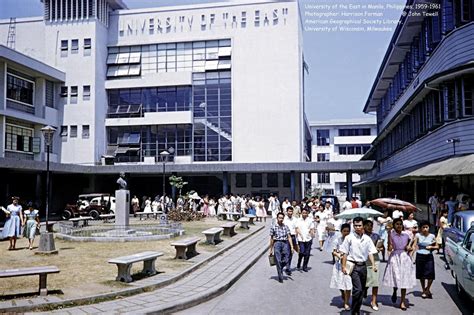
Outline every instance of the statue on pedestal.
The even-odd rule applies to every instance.
[[[121,172],[119,177],[116,182],[119,186],[119,189],[122,190],[127,190],[127,181],[125,179],[125,173],[123,172]]]

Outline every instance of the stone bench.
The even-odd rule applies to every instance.
[[[256,215],[251,214],[247,214],[246,217],[249,218],[249,224],[255,225],[254,220],[256,217]]]
[[[81,217],[68,219],[73,223],[73,227],[79,227],[79,222],[83,222],[82,226],[86,226],[90,225],[88,223],[89,220],[93,220],[93,218],[89,216],[85,216],[87,217]]]
[[[133,263],[144,261],[142,273],[149,275],[155,275],[157,272],[155,268],[155,264],[156,258],[161,256],[164,254],[160,252],[146,251],[148,252],[143,252],[132,255],[115,258],[108,261],[107,263],[116,264],[118,269],[118,274],[116,278],[117,281],[122,281],[128,283],[133,281],[131,275],[131,268]]]
[[[136,212],[135,214],[139,216],[139,220],[142,220],[145,215],[147,220],[150,216],[154,217],[155,221],[157,218],[158,213],[152,212]]]
[[[196,245],[200,240],[200,238],[196,237],[192,237],[194,238],[188,238],[183,240],[179,240],[171,243],[171,246],[174,246],[176,250],[176,254],[175,259],[189,259],[189,258],[198,254],[196,250]]]
[[[236,233],[234,229],[237,224],[237,222],[229,222],[222,225],[221,226],[224,230],[223,235],[225,235],[231,237],[236,234]]]
[[[236,222],[242,215],[242,213],[238,212],[221,212],[220,214],[219,212],[218,219],[221,220],[228,220],[229,217],[232,217]]]
[[[216,228],[211,228],[204,231],[202,233],[206,235],[206,240],[208,244],[210,244],[214,245],[217,243],[221,242],[220,235],[220,233],[225,229],[221,228]]]
[[[5,278],[23,276],[30,276],[39,275],[39,296],[46,296],[48,292],[47,287],[47,275],[54,273],[59,273],[60,271],[58,267],[54,266],[44,266],[42,267],[38,267],[20,268],[16,269],[0,270],[0,278]]]
[[[99,216],[102,221],[103,219],[103,222],[109,222],[109,220],[114,219],[115,219],[115,214],[103,214]]]
[[[241,224],[240,228],[242,228],[249,229],[249,225],[250,219],[246,217],[243,217],[239,219],[239,221]]]

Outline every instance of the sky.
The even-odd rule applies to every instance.
[[[392,36],[394,32],[388,31],[344,32],[340,31],[332,32],[312,31],[304,30],[303,35],[305,60],[309,67],[309,75],[306,79],[306,114],[309,121],[319,121],[329,119],[341,119],[366,118],[374,116],[362,113],[371,88]],[[355,7],[360,4],[386,5],[388,4],[401,5],[405,4],[406,0],[300,0],[300,9],[304,27],[308,25],[308,13],[325,11],[308,6],[323,5],[354,5],[352,9],[338,8],[327,11],[336,13],[347,12],[363,12]],[[0,19],[14,17],[38,16],[42,15],[42,4],[40,0],[0,0]],[[214,2],[224,2],[213,0],[123,0],[129,8],[136,8]],[[371,11],[383,14],[383,19],[398,20],[401,14],[401,9],[391,8]],[[323,17],[309,19],[328,19]]]

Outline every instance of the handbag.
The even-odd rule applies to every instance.
[[[269,262],[270,266],[275,266],[276,264],[275,256],[273,255],[269,255],[268,258],[269,258]]]
[[[346,260],[346,269],[347,275],[351,275],[351,274],[353,271],[355,265],[356,264],[350,261]]]

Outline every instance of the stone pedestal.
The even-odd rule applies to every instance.
[[[54,238],[54,234],[51,232],[45,232],[41,234],[39,242],[39,246],[38,251],[35,252],[35,254],[46,254],[44,255],[52,254],[56,254],[59,252],[55,248]]]
[[[115,223],[116,229],[123,229],[127,230],[129,225],[130,198],[130,194],[129,190],[116,190],[115,193],[116,202],[115,217]]]

